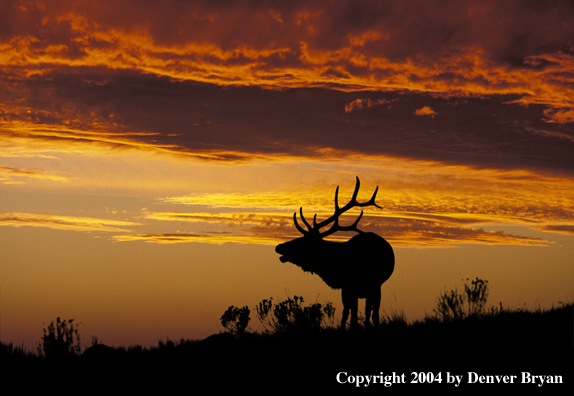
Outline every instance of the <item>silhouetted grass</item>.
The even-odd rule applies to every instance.
[[[159,342],[157,347],[145,348],[139,346],[114,348],[101,347],[101,351],[90,356],[86,351],[83,357],[72,355],[68,361],[54,362],[6,343],[0,348],[2,365],[33,377],[45,372],[77,378],[95,378],[133,381],[136,385],[167,378],[174,381],[189,381],[197,386],[201,383],[219,384],[253,384],[282,387],[298,384],[311,384],[340,387],[335,380],[337,373],[343,371],[362,375],[397,372],[406,374],[407,382],[411,372],[448,372],[462,374],[471,371],[487,374],[520,375],[521,370],[536,374],[563,375],[565,382],[572,383],[574,374],[574,305],[568,304],[550,310],[522,311],[494,310],[488,313],[455,320],[443,320],[433,316],[408,324],[401,313],[395,313],[386,319],[377,327],[363,327],[353,330],[330,327],[309,333],[260,333],[246,332],[242,334],[219,333],[202,340],[186,340]]]

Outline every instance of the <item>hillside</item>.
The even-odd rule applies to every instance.
[[[316,332],[246,333],[241,337],[220,333],[199,341],[160,342],[157,347],[147,349],[142,347],[112,348],[102,346],[78,356],[56,359],[43,358],[2,346],[2,362],[14,375],[43,378],[45,383],[93,378],[120,383],[127,381],[136,386],[163,381],[210,384],[224,387],[242,384],[248,386],[326,388],[337,389],[368,385],[380,389],[425,386],[412,381],[425,382],[427,387],[459,387],[468,388],[471,384],[491,388],[499,381],[509,383],[501,385],[546,390],[554,386],[572,386],[574,379],[573,304],[542,312],[506,312],[454,321],[425,320],[409,324],[401,320],[389,321],[376,328],[360,328],[353,331],[328,328]],[[551,384],[561,381],[561,385]]]

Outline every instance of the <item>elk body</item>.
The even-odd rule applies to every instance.
[[[375,202],[378,186],[370,200],[364,203],[358,203],[356,199],[360,185],[358,177],[351,201],[340,209],[338,205],[338,186],[335,195],[335,214],[324,221],[317,223],[315,214],[312,226],[305,220],[301,207],[300,216],[307,229],[303,229],[298,223],[296,212],[293,217],[296,228],[301,232],[303,236],[276,246],[276,252],[282,255],[280,258],[281,262],[290,262],[300,267],[306,272],[317,274],[330,288],[342,290],[343,311],[341,327],[344,327],[351,311],[351,325],[357,325],[358,298],[366,298],[365,320],[368,325],[372,313],[374,325],[379,323],[379,311],[381,296],[381,286],[393,273],[395,261],[392,247],[386,240],[376,234],[359,230],[357,226],[362,216],[363,211],[351,226],[339,226],[339,217],[353,207],[377,206]],[[326,236],[333,234],[338,231],[353,231],[359,233],[345,242],[336,242],[324,240]],[[320,229],[327,226],[333,223],[328,230],[321,233]]]

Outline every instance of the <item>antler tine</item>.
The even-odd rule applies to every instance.
[[[375,203],[376,193],[377,195],[378,189],[378,185],[375,190],[373,195],[369,201],[362,203],[357,202],[356,198],[360,184],[359,178],[357,176],[357,182],[355,190],[350,202],[341,210],[341,213],[343,213],[347,210],[353,207],[364,207],[373,205],[380,209],[383,209]]]
[[[358,232],[359,233],[365,233],[361,230],[357,229],[357,226],[363,215],[363,211],[362,210],[360,214],[354,223],[350,226],[348,228],[350,228],[353,230]],[[348,227],[343,227],[343,229],[345,229]]]
[[[339,210],[341,214],[345,212],[349,209],[355,206],[364,206],[360,204],[356,200],[360,186],[360,181],[358,177],[356,177],[356,185],[351,199],[343,208]],[[338,204],[337,206],[337,210],[338,208]],[[338,187],[337,190],[338,192]]]
[[[302,208],[301,206],[300,209],[300,216],[302,220],[310,232],[312,229],[312,228],[306,220],[303,215]]]
[[[356,177],[356,185],[351,200],[344,206],[340,209],[338,202],[338,195],[339,187],[337,187],[335,195],[335,213],[329,218],[318,224],[314,223],[314,230],[318,231],[321,228],[331,223],[334,223],[329,230],[323,233],[320,233],[320,237],[324,237],[330,235],[338,231],[353,231],[361,233],[362,231],[357,228],[358,223],[363,215],[363,211],[354,223],[350,226],[340,227],[338,221],[339,217],[348,210],[354,207],[364,207],[373,205],[381,209],[383,209],[374,202],[378,191],[378,185],[369,201],[361,203],[357,202],[357,198],[360,187],[360,181],[358,177]]]
[[[338,198],[339,186],[337,186],[335,194],[335,211],[333,215],[325,220],[319,223],[314,222],[314,229],[318,230],[324,227],[332,222],[337,220],[340,215],[350,208],[349,204],[345,205],[345,207],[341,209],[338,203]],[[356,185],[355,190],[353,197],[351,201],[356,200],[356,196],[358,192],[358,185]],[[357,180],[358,182],[358,177]]]
[[[309,232],[304,230],[298,223],[296,217],[297,213],[295,212],[293,216],[293,218],[295,226],[299,232],[303,234],[303,235],[307,235]]]
[[[352,197],[351,202],[356,202],[356,197],[357,197],[360,186],[360,181],[358,177],[356,177],[356,184],[354,192]]]
[[[301,206],[300,208],[300,216],[305,225],[309,231],[312,231],[313,229],[306,220],[303,215],[302,208]]]
[[[378,189],[379,187],[377,186],[372,197],[369,201],[369,203],[375,206],[380,209],[382,209],[382,207],[381,207],[375,203],[376,193],[377,195]]]
[[[363,233],[365,232],[357,228],[358,224],[360,221],[363,215],[363,211],[362,210],[360,214],[358,217],[352,225],[348,226],[340,226],[338,222],[338,218],[337,217],[334,221],[334,225],[327,231],[321,234],[322,239],[323,238],[332,234],[338,231],[354,231],[358,233]]]
[[[378,191],[378,185],[370,200],[362,203],[357,202],[357,198],[360,187],[360,181],[358,177],[356,177],[356,185],[351,199],[343,208],[339,207],[338,198],[339,186],[337,186],[335,193],[335,210],[334,214],[325,220],[317,224],[317,214],[314,215],[312,226],[307,222],[303,214],[302,207],[300,209],[300,216],[307,229],[306,231],[297,223],[297,213],[295,212],[293,216],[294,223],[298,231],[305,235],[313,234],[322,238],[338,231],[354,231],[360,233],[364,232],[356,228],[363,215],[363,210],[361,213],[351,226],[340,226],[338,220],[341,215],[353,207],[364,207],[373,205],[381,209],[383,209],[374,202]],[[333,223],[330,229],[323,233],[318,232],[320,229],[331,223]]]

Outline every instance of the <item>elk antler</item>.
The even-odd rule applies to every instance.
[[[315,214],[312,227],[303,216],[302,208],[300,208],[300,214],[301,218],[308,230],[307,232],[298,224],[295,212],[293,217],[296,228],[303,234],[306,235],[312,234],[323,238],[338,231],[354,231],[360,233],[364,233],[356,227],[363,215],[363,210],[352,226],[340,226],[338,222],[340,216],[353,207],[363,207],[373,205],[381,209],[383,209],[374,202],[378,191],[378,185],[369,201],[362,203],[357,202],[356,200],[360,186],[360,181],[357,176],[355,189],[351,201],[341,208],[338,206],[338,196],[339,186],[337,187],[335,195],[335,213],[327,219],[319,223],[316,220],[317,215]],[[331,223],[334,225],[328,230],[322,233],[319,230]]]

